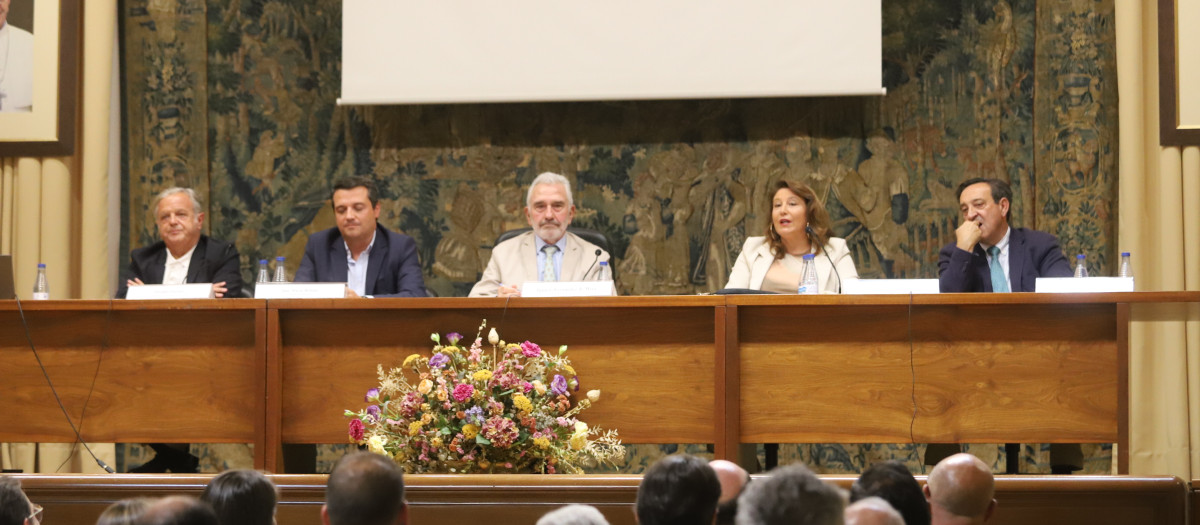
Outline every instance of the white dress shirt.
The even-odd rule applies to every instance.
[[[194,245],[191,249],[179,258],[175,258],[167,248],[166,253],[167,256],[164,271],[162,284],[185,284],[186,282],[191,258],[196,246]]]
[[[347,286],[361,297],[366,296],[365,289],[365,285],[369,261],[369,255],[373,247],[377,230],[373,235],[371,241],[367,247],[359,256],[358,260],[354,259],[348,244],[346,244],[347,262]]]

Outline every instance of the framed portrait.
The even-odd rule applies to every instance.
[[[1194,30],[1200,22],[1200,2],[1185,0],[1158,0],[1158,29],[1160,100],[1160,144],[1172,146],[1200,145],[1200,32]],[[1186,32],[1180,28],[1192,28]]]
[[[0,157],[29,156],[67,156],[73,154],[78,117],[80,77],[80,43],[82,0],[0,0]]]

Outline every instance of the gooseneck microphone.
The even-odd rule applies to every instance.
[[[598,248],[595,251],[595,258],[584,274],[585,278],[590,271],[597,263],[601,254],[602,254],[602,250]]]
[[[827,249],[826,251],[822,245],[821,251],[830,263],[837,280],[838,293],[840,293],[840,288],[841,284],[840,275],[836,268],[836,266],[828,254]],[[815,232],[810,225],[806,225],[806,232],[811,242],[816,242],[817,238]]]

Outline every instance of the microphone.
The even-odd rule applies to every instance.
[[[584,273],[585,278],[590,271],[597,263],[601,254],[602,254],[602,250],[598,248],[595,251],[595,258],[592,263]]]
[[[840,294],[840,288],[841,284],[840,275],[836,268],[836,266],[826,250],[821,246],[821,251],[829,261],[837,280],[838,291]],[[812,229],[811,225],[806,225],[806,232],[811,242],[815,242],[817,237],[814,230]]]

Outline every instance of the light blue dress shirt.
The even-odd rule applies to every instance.
[[[361,297],[366,296],[365,289],[365,284],[369,262],[369,256],[374,244],[375,238],[375,234],[373,234],[372,239],[368,246],[359,256],[357,261],[354,259],[348,244],[346,245],[347,261],[347,286]]]
[[[561,271],[563,256],[565,251],[567,236],[564,234],[555,245],[558,249],[554,254],[552,262],[555,274],[560,281],[562,277]],[[543,275],[546,262],[546,254],[541,250],[548,244],[535,234],[535,245],[537,252],[537,267],[539,278]]]

